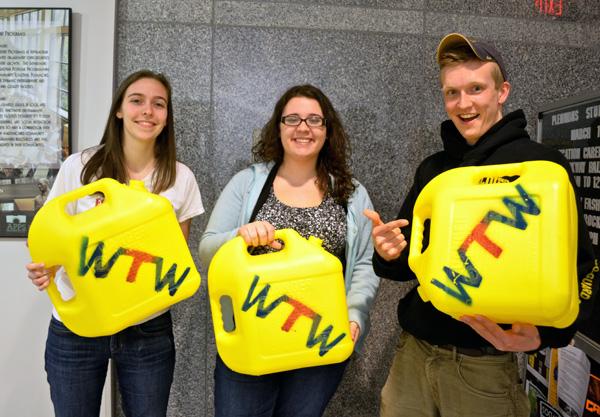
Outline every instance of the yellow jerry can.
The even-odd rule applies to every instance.
[[[64,266],[76,295],[65,302],[53,281],[48,288],[48,294],[61,319],[70,330],[79,335],[89,337],[110,335],[147,318],[194,294],[200,284],[200,278],[169,199],[147,191],[141,181],[130,181],[129,187],[112,179],[104,178],[50,200],[38,211],[31,224],[28,239],[30,254],[34,262],[43,262],[47,267]],[[104,194],[104,202],[89,210],[73,215],[67,214],[66,208],[69,203],[97,193]]]
[[[418,197],[415,205],[409,256],[409,265],[417,276],[420,284],[418,291],[423,300],[432,302],[437,309],[455,318],[465,315],[481,314],[498,323],[522,322],[562,328],[571,324],[577,316],[579,306],[577,272],[577,212],[574,192],[565,169],[556,163],[545,161],[531,161],[520,163],[458,168],[442,173],[427,184]],[[422,251],[425,220],[430,220],[428,247]]]
[[[243,239],[239,236],[224,244],[213,257],[208,272],[208,286],[217,350],[226,365],[232,370],[249,375],[258,375],[300,368],[341,362],[349,357],[354,347],[350,334],[344,282],[341,261],[321,247],[321,240],[312,236],[307,240],[291,229],[276,230],[275,237],[285,243],[281,251],[251,256]]]

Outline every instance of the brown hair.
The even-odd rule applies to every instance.
[[[156,80],[164,86],[167,92],[167,120],[166,125],[156,139],[155,148],[156,165],[152,180],[152,192],[159,193],[169,188],[174,184],[176,176],[176,154],[173,111],[171,98],[172,90],[169,82],[164,75],[148,70],[140,70],[128,76],[119,86],[115,92],[107,121],[99,148],[86,163],[81,173],[81,183],[86,184],[101,178],[112,178],[122,183],[129,181],[125,165],[123,149],[123,120],[116,116],[121,107],[127,88],[136,81],[147,78]]]
[[[492,73],[492,77],[494,81],[496,89],[500,89],[504,81],[505,81],[499,66],[496,62],[481,60],[468,45],[464,44],[445,50],[440,56],[439,61],[440,71],[447,66],[455,65],[474,60],[482,62],[493,62]]]
[[[272,162],[280,164],[283,160],[284,152],[280,137],[280,125],[283,109],[293,97],[303,97],[316,100],[319,104],[326,120],[326,139],[317,159],[317,186],[324,192],[328,191],[330,175],[334,178],[333,187],[330,191],[333,198],[340,204],[346,205],[350,196],[356,187],[352,182],[352,176],[348,163],[351,151],[349,141],[340,119],[331,102],[319,88],[306,84],[292,87],[285,92],[276,103],[271,117],[262,129],[259,141],[251,148],[255,161]]]

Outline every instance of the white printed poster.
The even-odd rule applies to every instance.
[[[25,236],[34,213],[43,203],[61,163],[70,152],[70,58],[71,10],[66,8],[20,8],[16,9],[0,8],[0,236]]]

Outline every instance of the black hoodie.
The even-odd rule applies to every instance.
[[[417,169],[413,184],[400,210],[398,218],[405,218],[412,222],[413,208],[418,195],[428,182],[442,172],[458,167],[514,163],[535,160],[548,160],[559,164],[567,170],[574,188],[576,189],[569,164],[560,152],[531,140],[525,129],[527,123],[522,110],[518,110],[505,116],[493,126],[472,147],[467,143],[449,119],[441,124],[441,134],[444,150],[434,154],[425,159]],[[415,287],[398,304],[398,318],[401,327],[413,335],[435,345],[451,345],[468,348],[490,346],[490,344],[467,325],[439,311],[429,302],[423,302]],[[538,326],[541,338],[541,348],[563,346],[569,343],[576,331],[576,324],[591,312],[592,300],[581,300],[579,317],[576,323],[564,329]],[[388,263],[374,251],[373,266],[377,276],[405,282],[417,278],[408,265],[408,250],[404,250],[400,258]],[[578,254],[577,259],[579,282],[592,269],[594,262],[594,254],[577,196],[578,210]],[[410,226],[402,230],[407,241],[410,242]],[[423,246],[428,243],[424,239]]]

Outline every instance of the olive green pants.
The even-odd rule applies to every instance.
[[[464,355],[432,345],[418,339],[406,332],[402,332],[388,377],[381,393],[380,417],[529,417],[529,402],[520,381],[516,356],[510,353],[495,356],[491,355],[476,357]]]

